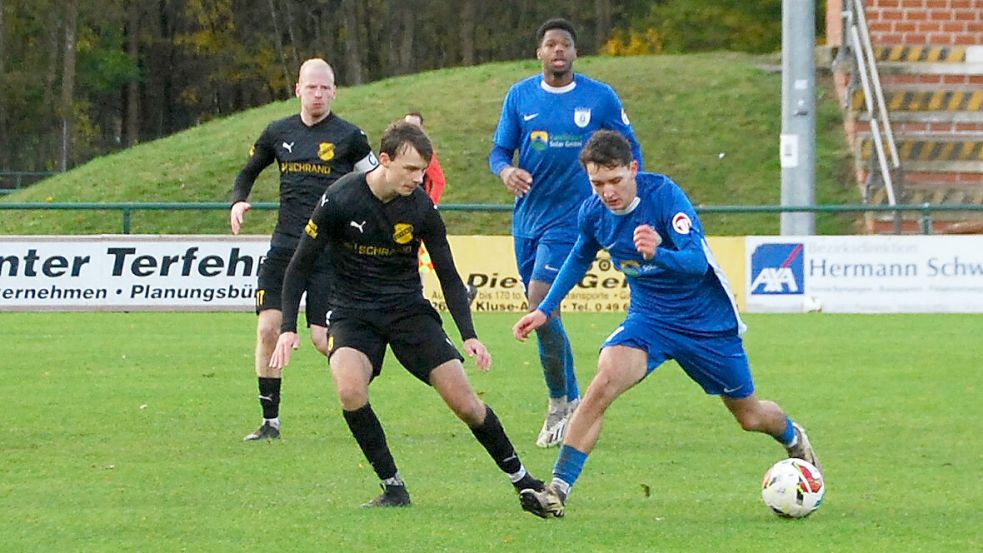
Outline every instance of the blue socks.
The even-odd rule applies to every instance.
[[[567,401],[571,402],[580,398],[579,388],[574,368],[574,361],[572,349],[569,340],[561,323],[560,327],[564,337],[564,354],[566,389]]]
[[[566,445],[562,445],[553,472],[554,477],[553,484],[560,484],[560,490],[565,495],[569,494],[569,490],[579,477],[583,469],[585,463],[588,457],[587,453],[582,452],[571,446]]]
[[[579,398],[579,389],[574,371],[573,354],[569,339],[559,318],[551,320],[537,330],[538,346],[541,363],[543,367],[545,380],[549,391],[549,396],[555,398],[566,396],[569,401]]]
[[[786,428],[780,436],[772,436],[785,447],[787,448],[795,445],[796,439],[796,433],[790,418],[786,416]]]

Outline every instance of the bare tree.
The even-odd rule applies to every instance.
[[[41,136],[39,141],[38,164],[46,169],[52,169],[54,161],[59,158],[60,144],[58,128],[60,124],[60,112],[55,107],[59,63],[61,59],[61,42],[63,18],[56,15],[48,30],[47,41],[47,65],[44,77],[45,81],[42,99],[42,105],[46,108],[40,112],[38,120],[38,131]]]
[[[345,29],[346,39],[345,44],[347,68],[347,79],[345,84],[350,86],[361,84],[363,80],[361,46],[360,41],[361,35],[358,14],[359,1],[355,0],[344,0],[343,7]]]
[[[600,52],[604,46],[610,33],[612,21],[611,12],[611,4],[610,0],[594,0],[596,25],[595,38],[595,51]]]
[[[294,68],[298,68],[301,63],[298,52],[299,43],[295,31],[295,23],[291,6],[293,1],[287,0],[284,3],[286,15],[286,23],[288,35],[290,42],[290,50]]]
[[[127,147],[133,146],[139,142],[140,126],[140,83],[139,78],[134,78],[127,83],[126,90],[126,129],[125,134]],[[134,64],[139,65],[140,55],[140,22],[142,13],[140,2],[134,1],[129,6],[127,16],[127,53]]]
[[[273,25],[274,39],[274,43],[277,55],[280,61],[284,77],[284,85],[286,94],[289,96],[291,92],[291,83],[290,72],[285,57],[281,34],[279,27],[276,8],[273,0],[268,0],[271,14],[271,18]]]
[[[74,106],[74,91],[76,71],[76,41],[79,7],[79,0],[67,0],[66,6],[64,54],[62,78],[61,112],[62,116],[62,149],[60,163],[60,171],[66,171],[68,166],[69,151],[73,128]]]
[[[399,60],[398,73],[403,74],[411,73],[414,69],[414,61],[413,50],[415,35],[415,11],[419,7],[415,6],[416,2],[407,2],[401,11],[399,19],[401,26],[401,40],[397,51]]]
[[[460,6],[460,17],[459,22],[461,57],[461,61],[463,65],[468,66],[474,65],[475,61],[475,19],[476,9],[475,0],[464,0]]]
[[[5,92],[0,88],[0,169],[6,169],[9,165],[10,152],[6,144],[7,128],[7,121],[5,103]],[[3,15],[4,11],[3,0],[0,0],[0,85],[2,85],[5,74],[5,66],[4,61],[7,55],[4,49],[4,34]]]

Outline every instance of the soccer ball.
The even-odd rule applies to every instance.
[[[802,459],[790,458],[777,462],[766,472],[762,484],[762,497],[766,505],[779,516],[789,518],[802,518],[809,515],[820,507],[825,491],[823,477],[816,467]]]

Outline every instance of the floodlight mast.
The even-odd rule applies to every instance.
[[[782,119],[780,146],[781,184],[781,206],[815,206],[816,116],[815,69],[815,0],[783,0],[782,21]],[[811,212],[781,213],[780,235],[815,235],[815,214]]]

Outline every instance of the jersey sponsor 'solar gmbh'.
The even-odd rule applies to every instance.
[[[277,224],[273,234],[272,246],[295,247],[305,224],[321,196],[329,185],[353,170],[367,170],[376,164],[366,136],[359,128],[331,112],[325,119],[309,127],[298,114],[273,122],[267,127],[251,149],[249,160],[237,179],[233,191],[232,203],[246,200],[259,173],[276,160],[280,173],[280,206]]]
[[[589,181],[578,160],[579,153],[592,134],[599,129],[615,130],[629,139],[636,160],[642,163],[642,155],[628,118],[616,93],[608,84],[577,74],[571,84],[561,88],[547,86],[540,74],[514,84],[506,96],[494,140],[495,145],[510,151],[519,150],[518,166],[529,172],[533,179],[530,192],[516,201],[512,235],[524,238],[546,238],[572,242],[576,236],[575,219],[579,206],[591,193]]]

